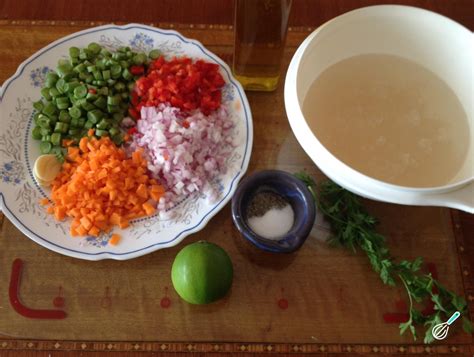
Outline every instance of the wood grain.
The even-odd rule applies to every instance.
[[[4,19],[61,20],[115,21],[138,22],[146,23],[150,22],[232,24],[233,20],[234,0],[228,0],[88,0],[77,1],[63,0],[31,0],[27,1],[9,0],[3,0],[0,4],[0,18]],[[330,19],[345,12],[361,7],[379,4],[400,4],[427,8],[454,19],[472,30],[474,25],[474,2],[470,0],[293,0],[293,6],[290,18],[290,26],[317,26]]]

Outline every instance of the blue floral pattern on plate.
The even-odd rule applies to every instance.
[[[136,51],[148,52],[153,49],[154,41],[151,37],[141,32],[138,33],[137,32],[129,42],[131,48]]]
[[[0,178],[3,182],[8,183],[12,183],[10,184],[16,185],[20,184],[24,178],[23,166],[20,162],[16,161],[11,161],[3,164],[0,168]]]
[[[34,87],[42,87],[44,84],[45,79],[47,74],[53,70],[47,66],[42,66],[31,71],[30,74],[31,85]]]
[[[245,172],[250,158],[253,136],[252,120],[249,106],[244,91],[232,75],[226,64],[196,41],[186,38],[174,31],[162,30],[142,25],[132,24],[123,26],[111,25],[88,29],[68,36],[53,43],[34,54],[21,65],[13,77],[7,80],[0,89],[0,121],[5,124],[0,127],[0,206],[6,217],[32,240],[58,253],[87,260],[116,259],[122,260],[137,257],[157,250],[175,245],[188,235],[201,230],[214,215],[228,202],[236,188],[238,182]],[[43,85],[47,73],[56,66],[57,60],[67,55],[70,46],[84,47],[91,42],[97,42],[109,49],[130,45],[135,51],[148,52],[153,49],[158,49],[167,57],[184,55],[194,58],[200,58],[219,64],[226,83],[222,102],[230,108],[230,114],[235,126],[232,134],[236,144],[233,153],[226,161],[226,173],[213,182],[219,194],[217,202],[208,202],[202,194],[191,195],[173,209],[162,214],[134,221],[131,227],[118,232],[122,237],[119,245],[112,246],[108,243],[113,232],[103,234],[97,238],[71,239],[69,232],[69,222],[57,222],[38,201],[50,195],[50,189],[39,186],[33,176],[32,169],[36,158],[40,155],[38,143],[32,139],[30,131],[34,128],[32,103],[40,98],[39,88]]]

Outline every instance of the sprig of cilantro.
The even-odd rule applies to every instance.
[[[416,327],[422,325],[426,327],[424,342],[428,344],[434,340],[431,332],[434,326],[447,320],[455,311],[459,311],[463,317],[463,327],[466,332],[473,333],[472,323],[467,317],[467,304],[464,298],[457,295],[447,289],[430,275],[420,272],[423,260],[420,256],[413,261],[403,260],[396,262],[391,255],[387,247],[384,236],[376,232],[377,220],[366,211],[358,196],[348,191],[331,181],[322,182],[317,190],[316,183],[306,172],[301,172],[294,175],[304,182],[313,195],[319,209],[331,225],[332,235],[330,239],[331,244],[342,246],[353,250],[362,249],[366,254],[372,267],[379,275],[383,283],[395,287],[397,280],[402,283],[407,293],[409,301],[409,320],[399,325],[401,336],[409,329],[415,340],[417,339]],[[430,299],[434,304],[435,312],[428,316],[423,315],[417,304]]]

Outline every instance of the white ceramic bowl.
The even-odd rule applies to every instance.
[[[288,70],[285,83],[285,104],[288,118],[293,131],[301,146],[322,171],[334,181],[351,191],[363,196],[377,200],[410,205],[426,205],[451,207],[474,213],[474,135],[473,112],[474,57],[472,32],[452,20],[432,12],[413,7],[392,5],[384,5],[362,8],[342,15],[324,24],[307,37],[295,53]],[[387,183],[367,176],[357,171],[340,161],[326,149],[310,129],[302,113],[302,106],[308,90],[313,81],[328,67],[346,58],[367,53],[375,53],[396,55],[414,61],[435,73],[448,84],[458,97],[468,117],[471,137],[468,153],[463,167],[450,184],[441,187],[423,188],[405,187]]]

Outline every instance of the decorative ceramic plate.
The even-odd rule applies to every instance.
[[[249,163],[253,136],[252,119],[249,105],[242,87],[232,76],[229,68],[224,62],[198,42],[187,38],[174,31],[164,30],[137,24],[122,26],[110,25],[92,28],[69,35],[50,44],[33,55],[19,66],[15,74],[2,85],[0,92],[0,200],[2,211],[26,236],[46,248],[65,255],[89,260],[112,259],[125,260],[178,244],[188,235],[201,230],[214,215],[229,201]],[[126,46],[145,52],[158,48],[167,58],[184,55],[196,59],[201,58],[218,64],[226,83],[223,89],[223,103],[230,108],[230,114],[234,123],[233,136],[235,148],[226,164],[226,173],[216,178],[213,183],[221,195],[216,202],[211,205],[203,194],[191,195],[175,207],[172,219],[162,220],[157,215],[134,221],[130,228],[121,231],[122,241],[116,246],[109,245],[110,233],[98,237],[72,238],[69,234],[69,221],[57,222],[39,203],[40,198],[48,197],[50,192],[38,185],[32,174],[32,168],[36,159],[40,155],[38,142],[33,140],[31,134],[34,111],[31,103],[40,99],[40,91],[47,73],[56,67],[58,59],[68,56],[69,46],[85,47],[91,42],[96,42],[110,49]]]

